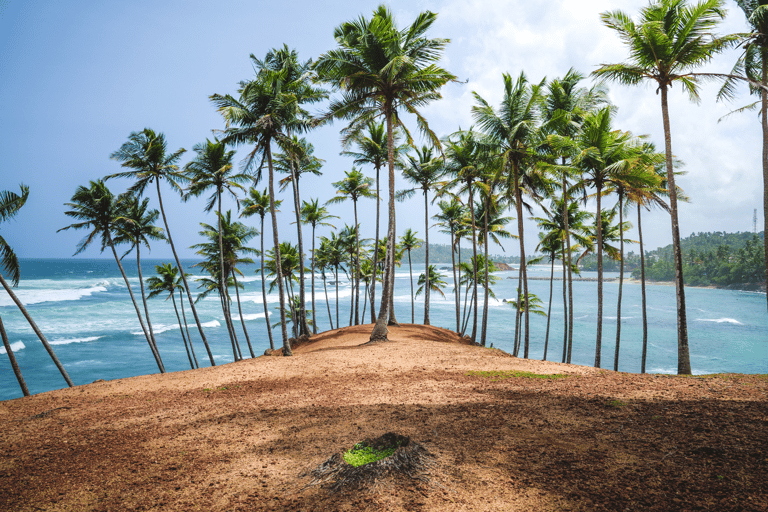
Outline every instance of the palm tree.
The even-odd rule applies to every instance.
[[[417,109],[441,97],[439,89],[456,77],[435,64],[449,40],[425,38],[425,34],[438,15],[428,11],[419,14],[410,27],[399,30],[388,8],[381,4],[374,12],[370,20],[361,17],[341,24],[333,32],[339,47],[321,55],[315,65],[319,78],[342,90],[344,95],[331,103],[327,117],[351,120],[350,125],[345,130],[345,138],[350,138],[359,132],[378,116],[383,116],[386,123],[389,176],[389,220],[387,241],[389,247],[382,293],[382,302],[375,326],[371,334],[371,341],[387,339],[387,322],[394,280],[394,250],[396,233],[395,216],[395,171],[394,132],[395,124],[402,126],[409,143],[412,139],[397,113],[403,109],[415,115],[420,130],[438,147],[439,141]]]
[[[419,276],[418,285],[419,287],[416,292],[416,296],[418,296],[423,292],[427,293],[425,290],[428,285],[433,291],[438,293],[443,297],[445,297],[443,290],[447,283],[442,279],[442,275],[438,271],[435,265],[430,265],[428,268],[429,277],[426,276],[427,272],[423,273]]]
[[[73,383],[45,337],[39,329],[21,302],[14,293],[3,276],[3,272],[0,272],[0,283],[20,310],[31,326],[62,375],[69,387],[73,387]],[[29,188],[22,184],[20,188],[20,195],[10,191],[0,191],[0,223],[14,217],[25,203],[29,195]],[[4,272],[10,279],[13,286],[17,286],[20,278],[20,268],[17,256],[4,238],[0,234],[0,263]],[[15,375],[24,396],[29,396],[30,394],[22,375],[0,317],[0,334]]]
[[[296,309],[297,303],[296,298],[293,293],[293,283],[298,280],[295,273],[299,268],[299,261],[300,257],[296,246],[293,245],[288,242],[281,242],[279,253],[273,250],[267,251],[267,258],[265,267],[268,272],[268,276],[275,276],[270,285],[270,292],[274,287],[280,277],[285,281],[284,285],[286,289],[292,327],[293,338],[298,338],[299,334],[299,321]],[[283,272],[279,276],[277,272],[278,264],[275,258],[278,253],[282,260],[279,264]]]
[[[372,179],[363,175],[363,173],[353,167],[351,171],[345,171],[345,178],[338,182],[334,182],[333,185],[336,189],[336,196],[330,199],[326,204],[332,204],[341,203],[349,199],[353,204],[355,228],[356,257],[353,288],[355,325],[359,325],[360,321],[359,314],[359,279],[360,247],[359,228],[357,210],[357,201],[361,198],[376,198],[375,194],[371,191],[371,187],[374,183]]]
[[[310,115],[302,106],[325,98],[325,93],[307,84],[306,75],[309,63],[299,63],[296,53],[286,47],[270,50],[263,61],[250,55],[258,74],[254,80],[239,83],[239,100],[231,96],[214,94],[210,98],[227,123],[223,142],[238,144],[255,144],[244,162],[245,171],[253,168],[259,154],[263,156],[256,172],[255,182],[260,181],[262,164],[266,160],[269,174],[268,185],[273,235],[273,250],[276,254],[276,272],[280,303],[279,310],[280,314],[284,356],[292,356],[288,337],[285,313],[285,290],[283,286],[279,239],[274,190],[274,168],[271,148],[273,141],[280,142],[288,140],[292,131],[304,131],[313,125]]]
[[[136,247],[136,254],[137,268],[139,277],[140,289],[149,334],[156,353],[159,353],[149,314],[141,266],[140,249],[143,244],[149,251],[149,240],[165,240],[162,230],[154,225],[160,213],[156,210],[148,210],[149,197],[141,201],[133,195],[125,194],[118,197],[116,208],[116,227],[117,231],[113,241],[117,244],[128,243],[132,246],[124,253],[123,258]]]
[[[190,196],[198,196],[213,188],[213,192],[208,199],[204,211],[209,212],[216,206],[218,215],[219,253],[221,288],[225,288],[223,281],[227,275],[224,270],[224,256],[221,221],[222,215],[222,195],[226,190],[237,202],[238,198],[236,190],[245,191],[245,187],[241,184],[251,180],[247,174],[236,172],[232,163],[235,154],[234,150],[227,151],[226,144],[217,140],[211,141],[207,139],[204,143],[198,144],[192,148],[196,155],[195,159],[185,165],[184,169],[190,181],[188,192]],[[229,305],[225,300],[225,318],[230,318],[231,314],[228,309]],[[229,329],[231,322],[227,323]]]
[[[331,238],[321,237],[321,242],[319,250],[319,258],[325,266],[334,268],[336,296],[335,300],[336,310],[336,328],[340,328],[339,317],[339,301],[338,297],[339,289],[339,269],[343,269],[342,265],[343,261],[343,253],[341,249],[341,244],[339,239],[335,233],[331,233]],[[333,329],[333,323],[331,320],[331,329]],[[326,302],[327,300],[327,291],[326,293]]]
[[[300,192],[299,181],[301,174],[308,174],[321,175],[320,169],[324,161],[314,156],[314,146],[305,139],[294,136],[290,140],[284,141],[282,145],[284,153],[276,155],[275,164],[276,169],[290,175],[280,181],[281,192],[290,184],[292,185],[298,238],[298,249],[301,256],[299,277],[300,281],[299,292],[299,316],[300,334],[310,335],[306,319],[305,282],[303,239],[301,224]],[[316,325],[314,329],[316,334]]]
[[[407,156],[407,164],[403,172],[403,176],[407,181],[412,183],[422,190],[424,198],[425,214],[425,268],[429,268],[429,233],[428,192],[437,186],[445,171],[441,158],[433,154],[433,149],[424,145],[421,149],[415,148],[417,159],[410,155]],[[427,284],[425,290],[424,325],[430,325],[429,312],[430,291],[432,288],[429,284],[430,274],[426,273]],[[402,192],[405,196],[412,195],[417,189],[413,188]]]
[[[97,237],[101,237],[101,253],[107,246],[111,249],[122,275],[132,301],[143,332],[161,373],[165,371],[161,358],[146,328],[137,303],[127,277],[117,254],[112,236],[112,232],[116,230],[116,225],[118,216],[116,201],[114,196],[102,180],[90,182],[88,187],[79,186],[72,197],[71,202],[64,204],[72,209],[64,214],[80,221],[60,229],[56,232],[72,229],[90,229],[90,233],[78,244],[75,255],[84,251]]]
[[[543,80],[538,84],[530,84],[522,71],[514,82],[510,74],[503,74],[504,93],[498,112],[477,93],[473,93],[477,104],[471,108],[475,120],[486,134],[494,141],[503,160],[499,172],[508,177],[506,187],[514,198],[517,213],[518,233],[520,248],[520,279],[522,283],[522,292],[527,298],[528,292],[527,275],[523,225],[523,189],[532,190],[530,175],[524,171],[524,167],[528,166],[531,159],[532,139],[536,135],[538,108],[542,94]],[[528,358],[529,336],[529,315],[528,306],[530,301],[518,297],[517,304],[524,304],[525,328],[524,338],[525,346],[524,357]]]
[[[412,323],[415,323],[415,310],[414,293],[412,269],[411,256],[411,250],[421,247],[423,240],[417,238],[415,233],[409,227],[400,238],[400,245],[408,254],[411,293],[412,305]]]
[[[163,293],[169,293],[165,300],[171,299],[174,307],[185,348],[192,369],[199,367],[189,335],[186,319],[182,322],[175,299],[175,293],[178,289],[183,314],[184,310],[183,297],[183,282],[179,274],[178,268],[169,263],[154,266],[158,276],[152,276],[148,278],[146,282],[150,291],[147,299],[151,299]],[[185,328],[188,334],[185,337]]]
[[[372,121],[367,124],[366,132],[359,131],[344,141],[357,145],[357,151],[343,150],[342,155],[353,157],[356,165],[369,164],[374,166],[376,173],[376,222],[374,247],[378,247],[379,243],[380,211],[380,169],[388,162],[388,150],[387,135],[384,122],[376,123]],[[375,302],[376,274],[378,270],[378,251],[374,251],[370,297],[371,309],[371,323],[376,323]],[[395,130],[394,154],[396,167],[401,166],[400,154],[406,151],[407,145],[399,145],[399,130]]]
[[[249,190],[249,196],[241,201],[243,209],[239,216],[244,217],[249,217],[257,214],[260,218],[260,250],[261,264],[260,271],[262,279],[262,293],[265,318],[270,345],[271,350],[274,350],[274,343],[269,320],[269,314],[266,295],[266,287],[264,269],[264,241],[263,237],[264,231],[264,218],[270,207],[270,198],[266,188],[262,193],[252,186]],[[275,208],[279,208],[282,202],[281,200],[274,200]]]
[[[330,215],[325,207],[319,205],[318,199],[308,201],[304,201],[301,210],[301,221],[312,226],[312,251],[311,274],[311,289],[312,317],[315,321],[313,323],[313,333],[317,335],[317,325],[315,309],[315,286],[314,282],[315,276],[316,257],[315,242],[316,238],[315,233],[317,226],[329,226],[335,229],[336,227],[326,221],[332,218],[339,218],[336,216]]]
[[[524,300],[526,304],[521,304],[517,301],[513,300],[507,303],[511,305],[518,311],[523,310],[527,310],[531,313],[542,316],[547,316],[543,309],[543,303],[537,295],[531,293],[526,296],[527,300],[522,296],[518,289],[518,299]],[[513,354],[518,355],[520,347],[519,341],[516,341]],[[515,321],[519,323],[522,319],[521,315],[516,315],[517,320]],[[519,331],[519,326],[515,328]]]
[[[212,366],[215,366],[213,356],[202,328],[186,278],[172,239],[164,209],[160,187],[160,181],[165,180],[176,192],[183,192],[180,184],[187,181],[185,174],[179,170],[177,163],[181,156],[186,151],[182,148],[168,155],[165,137],[162,133],[156,133],[148,127],[140,132],[132,132],[129,136],[129,140],[116,151],[109,156],[113,159],[122,162],[122,166],[132,170],[106,176],[105,180],[117,177],[133,178],[137,181],[128,190],[142,196],[148,184],[155,182],[161,213],[165,228],[165,234],[171,247],[177,266],[180,270],[194,318]]]
[[[437,223],[445,228],[441,232],[450,234],[451,240],[452,270],[453,275],[456,316],[456,332],[460,331],[460,293],[459,284],[457,280],[455,253],[455,248],[457,244],[457,233],[461,225],[462,219],[465,215],[465,209],[458,199],[454,197],[449,201],[440,200],[438,206],[441,212],[433,217],[439,222]]]
[[[622,11],[605,12],[601,14],[601,19],[606,26],[617,31],[619,36],[629,48],[630,60],[625,63],[603,65],[592,73],[602,80],[612,80],[627,85],[635,85],[647,80],[655,82],[660,93],[665,142],[666,163],[675,265],[678,331],[678,374],[691,374],[683,275],[683,262],[680,241],[676,187],[674,175],[670,124],[668,108],[668,89],[677,81],[693,101],[698,101],[698,83],[713,74],[694,73],[690,71],[710,61],[713,56],[733,45],[739,38],[735,35],[717,37],[713,31],[725,14],[722,0],[704,0],[690,7],[685,0],[660,0],[641,9],[638,24]]]

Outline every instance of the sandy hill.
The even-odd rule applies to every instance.
[[[728,375],[703,378],[622,374],[585,367],[519,359],[496,350],[467,345],[454,333],[440,328],[406,325],[390,329],[390,342],[365,346],[371,325],[322,333],[296,349],[294,358],[262,357],[211,368],[101,382],[0,403],[0,510],[203,510],[283,510],[300,511],[365,510],[768,510],[768,380],[763,376]],[[435,464],[417,480],[402,474],[388,475],[375,487],[329,493],[327,487],[311,486],[302,474],[359,442],[389,432],[408,437],[428,450]]]

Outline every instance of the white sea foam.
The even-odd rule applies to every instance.
[[[107,290],[106,286],[99,285],[83,288],[42,289],[19,289],[15,293],[21,302],[26,305],[35,304],[46,302],[74,301],[99,292],[103,292]],[[0,297],[0,306],[10,306],[15,304],[9,296],[3,293]]]
[[[11,349],[14,353],[26,348],[24,343],[22,341],[18,341],[10,344]],[[5,346],[0,346],[0,354],[7,354],[7,352]]]
[[[49,342],[52,345],[65,345],[75,343],[80,343],[96,341],[104,336],[91,336],[93,337],[75,338],[54,339]]]
[[[735,325],[745,325],[735,319],[729,318],[720,318],[718,319],[696,319],[696,321],[706,322],[721,323],[729,323]]]
[[[171,330],[179,329],[179,324],[178,323],[174,324],[153,324],[153,332],[156,334],[162,333]],[[200,325],[203,327],[206,328],[220,327],[221,323],[217,320],[213,320],[208,322],[204,322]],[[141,330],[136,332],[132,332],[131,334],[141,336],[144,334]],[[187,324],[191,330],[196,325],[192,322]]]
[[[252,320],[261,319],[265,318],[265,314],[263,313],[258,313],[254,314],[245,314],[243,315],[243,319],[247,321]],[[232,320],[239,321],[241,317],[237,314],[232,315]],[[270,313],[270,317],[271,315],[273,313]]]

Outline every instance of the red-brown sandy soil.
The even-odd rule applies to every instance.
[[[391,328],[388,342],[364,346],[372,327],[367,325],[319,334],[295,350],[294,357],[262,357],[211,368],[95,383],[0,403],[0,510],[171,510],[234,511],[267,510],[316,511],[351,510],[477,511],[486,510],[768,510],[768,381],[765,376],[726,375],[703,378],[624,374],[578,366],[518,359],[496,350],[469,345],[445,329],[408,325]],[[424,483],[400,475],[383,480],[377,487],[333,494],[318,486],[305,488],[309,480],[298,475],[364,439],[378,437],[388,431],[407,436],[429,449],[437,464]],[[469,375],[473,371],[513,371],[568,375],[558,379]]]

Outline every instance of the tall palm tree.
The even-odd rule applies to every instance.
[[[270,346],[271,350],[274,350],[274,343],[272,333],[270,326],[266,294],[266,286],[264,270],[264,218],[270,207],[270,198],[266,188],[262,193],[252,186],[249,190],[248,197],[242,200],[241,204],[244,208],[240,214],[241,217],[249,217],[253,215],[258,215],[260,219],[260,251],[259,251],[261,262],[260,270],[262,281],[262,293],[265,318]],[[281,200],[274,200],[275,208],[279,208],[282,202]]]
[[[4,271],[0,273],[0,283],[23,314],[47,351],[69,387],[73,387],[73,383],[45,337],[39,329],[19,299],[14,293],[3,276],[4,273],[9,277],[13,286],[17,286],[20,278],[20,268],[17,256],[6,240],[0,234],[0,265]],[[22,184],[20,188],[20,195],[10,191],[0,191],[0,223],[13,218],[27,201],[29,194],[29,188]],[[1,319],[0,320],[0,334],[15,375],[25,397],[30,394],[14,355]]]
[[[122,162],[122,166],[131,170],[105,176],[105,180],[117,177],[132,178],[137,181],[128,189],[133,193],[142,196],[148,184],[155,183],[161,212],[165,228],[165,234],[171,247],[177,266],[180,270],[194,318],[212,366],[216,365],[197,313],[187,281],[170,232],[161,195],[160,183],[162,179],[174,190],[182,194],[181,183],[186,183],[187,179],[184,173],[179,170],[177,163],[181,156],[185,152],[183,148],[169,154],[165,137],[162,133],[156,133],[147,127],[140,132],[133,132],[129,135],[128,142],[124,143],[119,149],[111,154],[110,158]]]
[[[321,175],[320,169],[324,161],[314,156],[314,146],[305,139],[294,136],[282,143],[283,153],[276,156],[275,167],[279,171],[287,173],[287,177],[280,181],[281,192],[290,184],[292,185],[298,238],[298,249],[301,256],[300,261],[299,278],[300,282],[299,289],[299,316],[300,334],[310,335],[306,318],[305,281],[303,238],[301,223],[301,208],[299,180],[302,174]]]
[[[523,189],[531,190],[529,174],[524,172],[524,168],[530,165],[533,141],[537,128],[539,104],[542,96],[543,80],[538,84],[530,84],[522,71],[514,82],[510,74],[503,74],[504,92],[500,106],[497,111],[477,93],[473,93],[477,104],[472,107],[472,115],[480,127],[498,146],[498,150],[503,159],[499,172],[508,177],[506,186],[513,196],[517,213],[518,233],[520,248],[520,270],[522,285],[522,293],[527,297],[528,291],[526,262],[523,226]],[[529,301],[518,298],[517,304],[524,305],[525,327],[525,354],[526,359],[529,345]]]
[[[456,332],[460,331],[460,291],[459,284],[457,280],[457,268],[455,256],[457,241],[457,233],[461,225],[462,219],[465,215],[464,207],[457,198],[454,197],[449,201],[442,200],[437,203],[441,213],[433,216],[444,229],[440,231],[449,234],[451,238],[451,243],[452,269],[454,284],[455,311],[456,321]]]
[[[416,237],[416,232],[413,232],[409,227],[400,238],[400,244],[401,248],[408,252],[408,256],[409,268],[412,305],[412,323],[415,323],[415,310],[414,291],[411,257],[411,250],[415,249],[421,246],[424,241]]]
[[[292,325],[292,330],[293,338],[298,338],[299,334],[299,321],[296,309],[298,305],[293,290],[293,285],[298,279],[296,275],[299,268],[299,255],[297,247],[287,242],[281,242],[279,254],[281,259],[280,266],[283,272],[278,276],[277,270],[278,266],[276,259],[277,251],[271,250],[267,252],[267,258],[265,267],[268,272],[268,276],[275,276],[270,285],[270,290],[274,289],[278,279],[281,278],[285,281],[284,285],[287,292],[290,318]],[[273,325],[273,327],[277,326],[278,324]]]
[[[99,180],[90,182],[88,187],[79,186],[72,197],[70,203],[64,204],[72,209],[64,214],[80,221],[60,229],[56,232],[72,229],[89,229],[90,233],[78,244],[75,255],[84,251],[97,237],[101,237],[101,251],[103,252],[106,247],[110,248],[121,272],[133,304],[143,332],[161,373],[165,372],[164,366],[150,335],[145,325],[131,287],[116,251],[112,235],[115,230],[118,216],[117,211],[116,199],[103,181]]]
[[[189,335],[185,315],[183,323],[182,322],[175,299],[175,293],[178,289],[183,314],[184,309],[183,298],[183,282],[179,274],[178,268],[169,263],[154,266],[158,276],[152,276],[147,279],[146,282],[150,291],[148,299],[156,297],[163,293],[169,293],[165,300],[171,299],[173,304],[184,346],[192,369],[199,367]],[[188,334],[185,337],[185,328]]]
[[[442,158],[433,154],[432,148],[424,145],[421,149],[415,148],[416,156],[408,155],[406,166],[402,173],[407,182],[412,183],[421,189],[424,197],[425,217],[425,268],[429,268],[429,232],[428,193],[438,185],[445,172]],[[425,273],[427,283],[425,287],[424,325],[430,325],[429,312],[430,295],[431,287],[429,283],[430,273]],[[402,192],[405,197],[415,193],[416,187]]]
[[[329,319],[330,330],[334,330],[330,306],[330,302],[328,298],[326,272],[331,266],[328,260],[327,251],[328,253],[327,242],[326,244],[327,239],[323,238],[314,256],[314,261],[316,268],[321,274],[323,283],[325,300]]]
[[[437,14],[428,11],[420,13],[411,25],[404,29],[398,29],[389,8],[379,5],[369,20],[363,17],[343,23],[333,33],[339,47],[321,55],[314,66],[319,78],[342,90],[343,96],[329,105],[328,118],[348,119],[352,122],[345,130],[345,139],[359,132],[379,115],[386,121],[389,176],[389,192],[388,259],[386,263],[381,305],[375,326],[371,334],[371,341],[387,340],[387,322],[394,280],[394,250],[396,233],[395,216],[395,170],[394,133],[395,125],[402,126],[409,143],[412,139],[397,113],[403,109],[415,115],[420,129],[431,141],[433,145],[439,146],[439,141],[417,109],[441,97],[439,90],[447,82],[455,80],[455,76],[435,64],[439,60],[448,40],[424,37],[427,31],[436,20]]]
[[[330,214],[324,206],[320,206],[318,198],[308,202],[304,200],[301,210],[301,222],[312,225],[312,251],[311,274],[311,295],[313,326],[313,333],[317,335],[317,316],[315,310],[315,277],[316,255],[315,244],[316,238],[315,234],[317,226],[329,226],[335,229],[335,226],[325,221],[339,217]]]
[[[432,291],[439,293],[443,297],[445,297],[443,290],[447,283],[442,278],[442,276],[437,269],[435,265],[430,265],[427,272],[423,273],[420,275],[417,283],[419,287],[416,292],[416,296],[419,296],[422,292],[426,292],[426,287],[431,287]],[[425,275],[428,273],[429,276]]]
[[[336,320],[336,328],[340,328],[339,317],[339,269],[343,270],[343,254],[340,241],[336,233],[331,233],[331,238],[321,237],[321,242],[319,252],[319,256],[325,265],[334,269],[335,292]],[[331,320],[331,329],[333,329],[333,324]]]
[[[355,228],[356,259],[353,279],[354,311],[354,319],[355,325],[359,325],[360,321],[359,314],[359,280],[360,246],[359,227],[357,211],[357,203],[360,198],[376,198],[375,193],[371,191],[371,187],[374,183],[372,179],[363,175],[363,173],[353,167],[351,171],[345,171],[345,178],[340,181],[333,183],[337,195],[325,203],[328,204],[336,204],[351,200],[353,205]]]
[[[239,99],[226,95],[213,94],[210,98],[227,123],[222,141],[235,144],[254,144],[253,148],[244,161],[244,170],[256,169],[255,182],[261,179],[261,169],[265,160],[268,168],[268,185],[273,236],[273,250],[276,254],[275,260],[280,303],[279,307],[284,356],[292,356],[288,337],[285,313],[285,290],[282,277],[279,236],[276,212],[274,185],[274,168],[272,154],[272,142],[284,142],[290,138],[290,133],[306,131],[314,124],[304,105],[323,100],[325,92],[312,87],[307,80],[308,63],[300,63],[295,51],[284,48],[270,50],[262,61],[251,55],[257,74],[254,80],[239,82]],[[259,155],[263,156],[257,168],[255,164]]]
[[[204,211],[209,212],[216,206],[218,219],[220,278],[222,282],[219,287],[224,288],[223,280],[228,277],[224,270],[224,256],[221,221],[222,217],[222,194],[227,191],[238,202],[237,190],[245,192],[245,187],[241,184],[251,180],[247,174],[235,171],[233,164],[235,150],[227,151],[226,144],[217,140],[212,141],[207,140],[192,147],[197,156],[183,167],[190,182],[188,189],[188,196],[200,196],[211,188],[213,192],[208,199]],[[231,314],[228,309],[229,304],[225,302],[225,318],[230,318]],[[229,329],[231,322],[227,322]]]
[[[141,265],[140,250],[143,244],[149,251],[149,240],[166,240],[161,229],[153,224],[159,216],[158,210],[148,210],[149,197],[141,201],[136,197],[130,194],[123,194],[118,197],[116,208],[116,226],[117,230],[113,242],[118,245],[124,243],[132,244],[124,254],[123,259],[131,250],[136,249],[136,259],[142,300],[144,307],[145,317],[151,341],[159,358],[159,353],[149,314]]]
[[[691,374],[683,275],[683,262],[680,241],[677,198],[674,174],[668,102],[668,90],[676,81],[692,100],[698,101],[698,82],[713,75],[690,71],[710,61],[712,57],[738,42],[738,35],[718,37],[713,32],[724,15],[723,0],[704,0],[690,7],[686,0],[659,0],[641,9],[638,24],[622,11],[603,12],[600,17],[606,26],[617,31],[619,36],[629,49],[630,59],[625,63],[603,65],[592,73],[602,80],[612,80],[627,85],[635,85],[647,80],[655,82],[660,93],[665,142],[666,164],[676,281],[678,347],[678,374]]]

